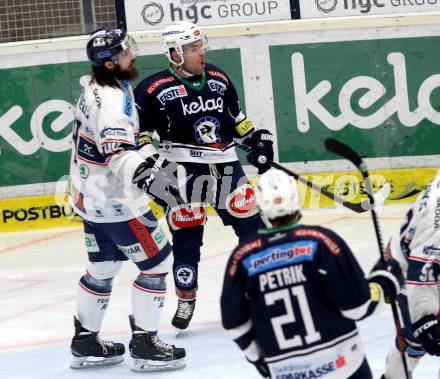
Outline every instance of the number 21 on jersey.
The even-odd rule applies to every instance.
[[[265,302],[268,307],[278,301],[283,301],[286,311],[286,313],[280,316],[272,317],[271,322],[278,345],[281,350],[302,346],[304,344],[303,337],[306,344],[311,344],[321,339],[321,334],[316,330],[303,285],[278,290],[264,295]],[[297,321],[292,304],[292,299],[290,293],[297,298],[301,317],[305,328],[306,336],[296,335],[287,339],[283,331],[283,326],[290,323],[294,323]]]

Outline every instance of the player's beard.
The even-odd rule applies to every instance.
[[[127,70],[121,70],[120,66],[118,64],[115,70],[115,76],[119,81],[127,80],[131,81],[137,78],[138,74],[139,74],[138,70],[135,65],[135,60],[133,60]]]

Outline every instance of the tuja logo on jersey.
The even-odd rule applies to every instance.
[[[180,100],[182,105],[183,113],[185,115],[196,114],[200,112],[214,111],[215,110],[222,114],[223,110],[223,100],[221,97],[208,99],[204,102],[202,96],[198,96],[198,102],[196,101],[187,104]]]

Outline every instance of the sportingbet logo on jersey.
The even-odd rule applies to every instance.
[[[167,88],[163,90],[156,96],[162,105],[164,105],[166,101],[168,101],[173,100],[173,99],[187,96],[187,92],[185,87],[183,86],[185,85],[178,85],[180,86],[175,86]]]
[[[313,260],[317,247],[317,241],[309,241],[305,240],[305,241],[292,242],[270,247],[257,254],[253,254],[243,261],[245,266],[248,271],[249,276],[263,272],[272,269],[309,260]]]

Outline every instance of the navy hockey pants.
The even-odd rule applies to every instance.
[[[239,162],[234,162],[215,164],[181,163],[185,169],[188,180],[186,184],[187,198],[190,203],[198,203],[202,202],[212,204],[225,226],[231,226],[241,242],[254,234],[261,224],[261,219],[258,213],[252,212],[237,215],[227,206],[228,196],[238,188],[248,183],[247,179]],[[204,226],[199,225],[175,230],[170,227],[172,233],[174,261],[173,272],[177,296],[182,299],[195,299],[198,285],[198,263],[200,259],[200,249],[202,245]]]

